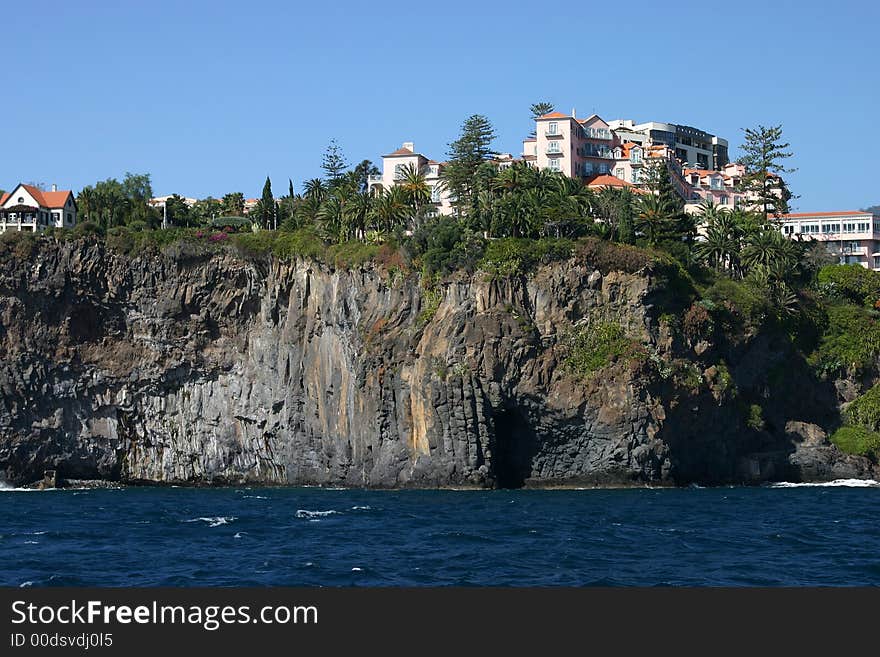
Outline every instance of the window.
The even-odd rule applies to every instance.
[[[599,165],[599,170],[601,174],[607,174],[609,171],[608,165],[604,163],[603,163]]]
[[[561,153],[560,142],[558,141],[548,141],[548,146],[547,153]]]
[[[593,174],[594,168],[593,163],[589,162],[585,162],[583,166],[584,175],[586,176],[591,175]],[[621,177],[622,179],[622,174]]]
[[[630,158],[631,162],[636,163],[640,163],[642,160],[642,154],[641,149],[637,148],[633,148],[630,153]]]
[[[719,177],[716,176],[711,178],[711,189],[716,190],[723,189],[723,180]]]
[[[405,168],[406,168],[404,164],[396,164],[394,168],[394,180],[403,180],[405,172]]]
[[[638,169],[633,169],[631,175],[631,181],[634,185],[639,183],[640,175],[640,170]]]
[[[719,201],[720,204],[723,205],[728,205],[728,197],[726,196],[720,196]]]
[[[73,222],[72,214],[71,213],[67,213],[66,218],[66,220],[68,224],[72,224]]]
[[[623,181],[624,177],[624,169],[622,168],[617,168],[615,171],[615,176]]]
[[[831,234],[836,233],[840,231],[840,224],[822,224],[822,233],[827,234]]]
[[[788,225],[783,226],[783,231],[785,235],[790,235],[794,233],[794,226]]]
[[[53,212],[52,215],[52,220],[54,224],[60,224],[61,214],[60,212]],[[68,217],[70,216],[68,213]]]
[[[550,122],[548,125],[547,134],[550,135],[555,135],[559,134],[558,131],[558,126],[557,122]]]
[[[860,248],[860,242],[858,241],[848,241],[847,244],[846,248],[851,251],[854,251]]]
[[[560,171],[561,166],[560,164],[560,160],[555,158],[550,160],[549,159],[549,164],[548,168],[552,171]]]
[[[880,268],[880,256],[873,256],[873,268],[876,269]]]
[[[18,197],[17,202],[19,204],[23,204],[24,202],[24,197]]]
[[[431,188],[431,203],[440,203],[441,201],[440,185],[436,185]]]
[[[819,224],[802,224],[800,230],[801,234],[808,234],[819,233]]]
[[[859,223],[858,224],[858,232],[868,232],[870,229],[870,223],[868,222],[861,222]]]

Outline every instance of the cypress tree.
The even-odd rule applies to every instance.
[[[260,217],[259,218],[261,227],[267,229],[274,227],[275,209],[275,205],[274,198],[272,194],[270,178],[267,176],[263,189],[261,199]]]

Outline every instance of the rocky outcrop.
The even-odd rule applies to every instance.
[[[580,259],[545,266],[529,277],[498,280],[482,274],[454,276],[426,293],[416,275],[405,276],[372,263],[346,270],[307,260],[289,261],[204,250],[186,243],[132,257],[112,253],[99,241],[41,242],[27,258],[6,252],[0,265],[0,469],[11,483],[35,482],[54,469],[57,477],[143,483],[344,485],[373,487],[662,485],[877,475],[870,461],[842,455],[823,438],[795,425],[816,420],[797,413],[775,420],[776,430],[743,431],[741,414],[706,385],[690,394],[656,374],[651,363],[682,357],[653,317],[652,299],[662,283],[649,267],[635,274],[601,270]],[[578,325],[612,320],[643,345],[650,358],[635,366],[622,361],[583,381],[565,366],[567,336]]]

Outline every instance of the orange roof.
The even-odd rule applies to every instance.
[[[45,206],[49,208],[60,208],[64,207],[71,192],[69,191],[56,191],[54,192],[51,191],[47,192],[42,192],[42,196],[45,202]]]
[[[523,140],[524,144],[526,142],[532,142],[536,141],[536,138],[532,137],[531,137]]]
[[[600,174],[587,181],[587,187],[621,187],[632,188],[634,185],[618,178],[612,175],[604,174]]]
[[[785,214],[781,215],[784,218],[797,218],[820,217],[847,216],[859,216],[870,215],[873,213],[858,211],[841,211],[837,212],[806,212]]]
[[[539,117],[535,120],[554,119],[569,118],[569,116],[559,112],[553,112],[546,114]]]
[[[407,148],[402,147],[389,154],[383,157],[387,157],[412,155],[416,154],[413,151]]]
[[[43,207],[50,208],[60,208],[64,207],[68,199],[73,193],[69,190],[50,191],[48,192],[42,191],[32,185],[22,184],[19,186],[23,188]],[[0,205],[4,204],[10,196],[11,192],[4,194],[0,201]]]

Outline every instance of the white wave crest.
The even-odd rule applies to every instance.
[[[231,516],[225,517],[219,516],[217,517],[200,517],[191,519],[184,521],[189,523],[196,522],[207,522],[209,527],[215,527],[228,524],[238,518]]]
[[[332,510],[315,511],[309,510],[305,510],[301,509],[296,511],[296,517],[302,519],[310,519],[324,517],[332,515],[338,515],[339,512]]]
[[[769,485],[772,488],[786,488],[809,487],[852,487],[856,488],[875,487],[880,487],[880,482],[870,479],[839,479],[828,482],[814,482],[808,483],[780,482]]]
[[[370,510],[373,508],[372,507],[368,505],[365,505],[361,506],[354,506],[350,508],[353,510]]]
[[[32,587],[34,583],[32,582],[34,581],[25,581],[20,584],[19,587],[20,588]]]

